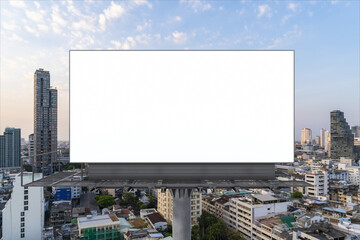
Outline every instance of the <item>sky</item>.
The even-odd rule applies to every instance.
[[[36,69],[41,68],[50,71],[52,85],[58,89],[58,140],[69,140],[69,76],[68,71],[69,49],[179,49],[268,50],[287,49],[295,50],[295,138],[299,140],[301,129],[306,127],[313,130],[313,138],[320,134],[320,128],[329,129],[330,111],[337,109],[343,111],[350,125],[360,125],[360,32],[360,5],[359,1],[223,1],[197,1],[193,0],[167,1],[7,1],[1,0],[0,5],[0,133],[7,127],[21,128],[23,138],[27,139],[33,131],[33,76]]]

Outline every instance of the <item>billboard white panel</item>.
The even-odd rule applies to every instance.
[[[294,51],[70,51],[70,136],[71,162],[163,163],[254,163],[293,162],[294,144]]]

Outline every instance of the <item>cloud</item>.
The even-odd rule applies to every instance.
[[[282,18],[282,23],[286,23],[288,19],[292,17],[292,15],[290,14],[286,15]]]
[[[277,48],[281,46],[279,45],[286,44],[287,44],[292,40],[297,37],[300,37],[302,34],[301,30],[300,32],[295,26],[295,29],[293,30],[288,31],[281,36],[277,38],[273,39],[273,40],[272,44],[267,47],[269,49]]]
[[[175,21],[180,22],[182,21],[182,18],[180,16],[176,16],[174,19]]]
[[[35,29],[28,26],[25,26],[26,31],[28,31],[28,32],[33,34],[38,37],[39,35],[38,31],[35,30]]]
[[[120,41],[111,40],[111,42],[110,40],[111,44],[113,44],[115,48],[116,49],[120,49],[122,45]]]
[[[143,5],[147,5],[151,10],[152,8],[152,4],[151,4],[146,0],[134,0],[131,2],[136,3],[134,4],[140,6]]]
[[[14,33],[12,33],[10,40],[15,41],[26,43],[29,42],[25,40],[20,37],[16,34]]]
[[[127,37],[124,43],[122,48],[125,50],[128,50],[135,47],[136,46],[136,42],[133,37],[129,37],[131,36]]]
[[[150,34],[146,34],[144,33],[135,37],[136,42],[137,42],[144,45],[148,45],[150,43],[151,39],[151,38]]]
[[[172,38],[173,42],[177,44],[181,44],[186,43],[187,39],[187,34],[183,32],[180,32],[176,31],[172,33]]]
[[[52,20],[52,24],[51,22],[52,29],[54,33],[59,34],[62,32],[62,27],[66,26],[67,25],[67,21],[62,18],[60,14],[59,7],[57,5],[53,5],[52,8],[52,15],[51,13]]]
[[[143,25],[137,25],[137,31],[142,31],[147,28],[150,27],[151,27],[151,20],[146,20],[148,21],[145,21]]]
[[[47,25],[43,24],[37,24],[38,29],[45,32],[49,30],[49,27]]]
[[[27,17],[31,20],[35,22],[44,22],[43,17],[45,13],[46,12],[42,10],[38,11],[32,11],[26,10],[25,13]]]
[[[287,7],[289,9],[294,12],[295,12],[298,6],[297,4],[293,3],[289,3]]]
[[[9,2],[11,6],[19,8],[26,8],[27,6],[24,1],[12,0]]]
[[[125,9],[119,4],[117,4],[112,1],[110,4],[110,6],[106,9],[104,11],[105,18],[109,20],[118,18],[125,13]]]
[[[194,12],[196,13],[200,11],[207,11],[213,8],[211,4],[206,2],[202,0],[181,0],[181,2],[186,4],[193,9]]]
[[[11,30],[9,31],[17,29],[18,27],[16,24],[12,23],[2,22],[2,27],[6,30]]]
[[[338,0],[332,0],[331,3],[333,5],[337,4],[338,2]]]
[[[99,16],[99,20],[98,23],[99,21],[100,30],[104,31],[105,29],[106,31],[106,19],[104,14],[100,14]]]
[[[36,1],[34,1],[34,5],[39,9],[40,7],[40,3]]]
[[[269,6],[270,5],[264,4],[263,5],[259,5],[258,8],[258,15],[256,16],[260,17],[264,16],[271,17],[271,10]]]

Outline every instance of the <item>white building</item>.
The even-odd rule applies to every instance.
[[[312,144],[312,133],[311,129],[307,128],[303,128],[301,132],[301,144]]]
[[[331,149],[331,135],[330,131],[325,131],[325,135],[324,133],[325,138],[324,143],[324,147],[325,151],[329,153]]]
[[[360,166],[347,166],[346,169],[348,171],[349,175],[349,182],[354,184],[359,185],[360,183]]]
[[[325,144],[325,133],[326,129],[322,128],[321,127],[320,134],[320,147],[324,148]]]
[[[284,201],[270,195],[255,194],[241,198],[234,198],[230,199],[229,211],[224,211],[223,216],[224,221],[230,226],[244,234],[247,239],[281,239],[276,233],[271,230],[263,228],[258,224],[258,220],[262,218],[273,216],[282,213],[286,213],[289,205],[291,205],[291,201]]]
[[[2,227],[3,237],[4,240],[33,239],[42,239],[42,232],[44,224],[44,202],[43,187],[21,187],[21,175],[17,174],[15,178],[13,191],[10,200],[7,202],[3,211],[3,223]],[[32,173],[24,173],[23,180],[24,185],[32,181]],[[42,174],[38,173],[35,176],[35,180],[41,178]]]
[[[313,171],[315,172],[305,174],[305,182],[306,182],[312,185],[313,186],[306,187],[306,192],[304,193],[310,197],[315,197],[324,196],[328,195],[328,175],[327,171]]]

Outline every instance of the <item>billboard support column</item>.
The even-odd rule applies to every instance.
[[[173,213],[172,224],[173,240],[191,240],[191,208],[190,210],[191,202],[191,197],[192,189],[182,188],[180,189],[170,189],[173,199]]]

